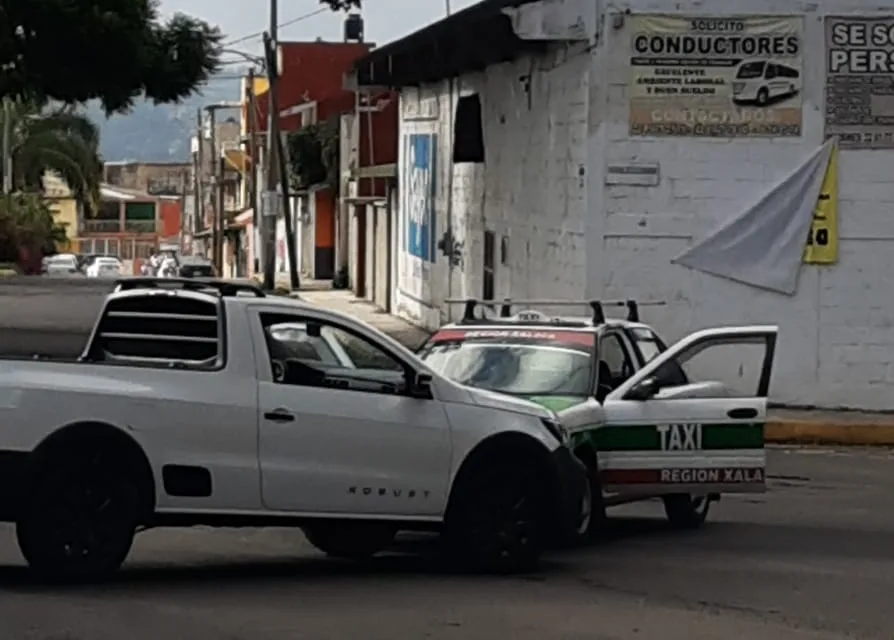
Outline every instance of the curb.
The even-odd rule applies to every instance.
[[[887,422],[863,422],[845,423],[799,420],[769,420],[765,427],[765,442],[772,444],[800,444],[854,446],[887,446],[894,447],[894,420]]]

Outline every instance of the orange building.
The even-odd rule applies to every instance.
[[[94,217],[80,220],[77,238],[77,246],[80,253],[114,255],[120,258],[128,271],[137,274],[143,261],[163,243],[179,243],[182,209],[181,198],[174,196],[152,196],[144,192],[105,185],[101,186],[101,202],[99,210]]]
[[[326,122],[343,114],[354,113],[357,106],[357,94],[345,88],[345,79],[357,61],[367,55],[375,45],[370,43],[318,42],[285,42],[280,44],[279,58],[281,75],[280,86],[280,127],[283,132],[294,131],[310,124]],[[301,254],[299,269],[320,280],[334,277],[337,229],[338,194],[329,188],[312,188],[303,198],[302,206],[310,220],[305,228],[313,237],[297,238],[299,244],[296,253]],[[397,162],[397,118],[396,99],[387,114],[379,113],[359,119],[359,153],[368,165]],[[260,131],[266,131],[268,103],[264,93],[257,101],[257,112]],[[363,195],[385,195],[385,184],[370,181],[360,186]],[[374,157],[369,153],[369,126],[374,129]]]

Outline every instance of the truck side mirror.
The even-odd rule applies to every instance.
[[[433,378],[431,374],[426,372],[420,372],[415,374],[410,385],[409,394],[412,397],[422,399],[433,399],[432,386]]]
[[[661,387],[660,383],[657,377],[651,376],[644,379],[630,390],[627,395],[627,399],[639,401],[646,401],[654,397],[660,391]]]

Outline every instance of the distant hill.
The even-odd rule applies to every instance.
[[[215,102],[239,100],[240,87],[239,70],[228,69],[225,74],[213,79],[203,88],[201,93],[190,98],[178,105],[155,106],[146,102],[136,105],[130,114],[113,116],[107,119],[99,105],[88,105],[86,111],[88,116],[100,125],[103,161],[181,162],[189,160],[190,137],[195,134],[197,109]]]

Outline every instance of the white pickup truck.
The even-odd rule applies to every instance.
[[[330,555],[357,558],[384,550],[399,530],[440,530],[448,548],[476,566],[507,571],[531,565],[549,541],[586,528],[590,501],[585,469],[568,449],[569,438],[552,411],[534,403],[457,384],[432,371],[410,351],[372,327],[349,316],[298,300],[267,296],[253,286],[187,279],[134,278],[123,280],[107,299],[82,357],[75,361],[0,359],[0,520],[15,523],[20,548],[32,569],[48,579],[91,579],[113,573],[127,557],[136,531],[155,526],[300,526],[312,544]],[[339,344],[350,358],[320,358],[311,343],[317,339]]]

